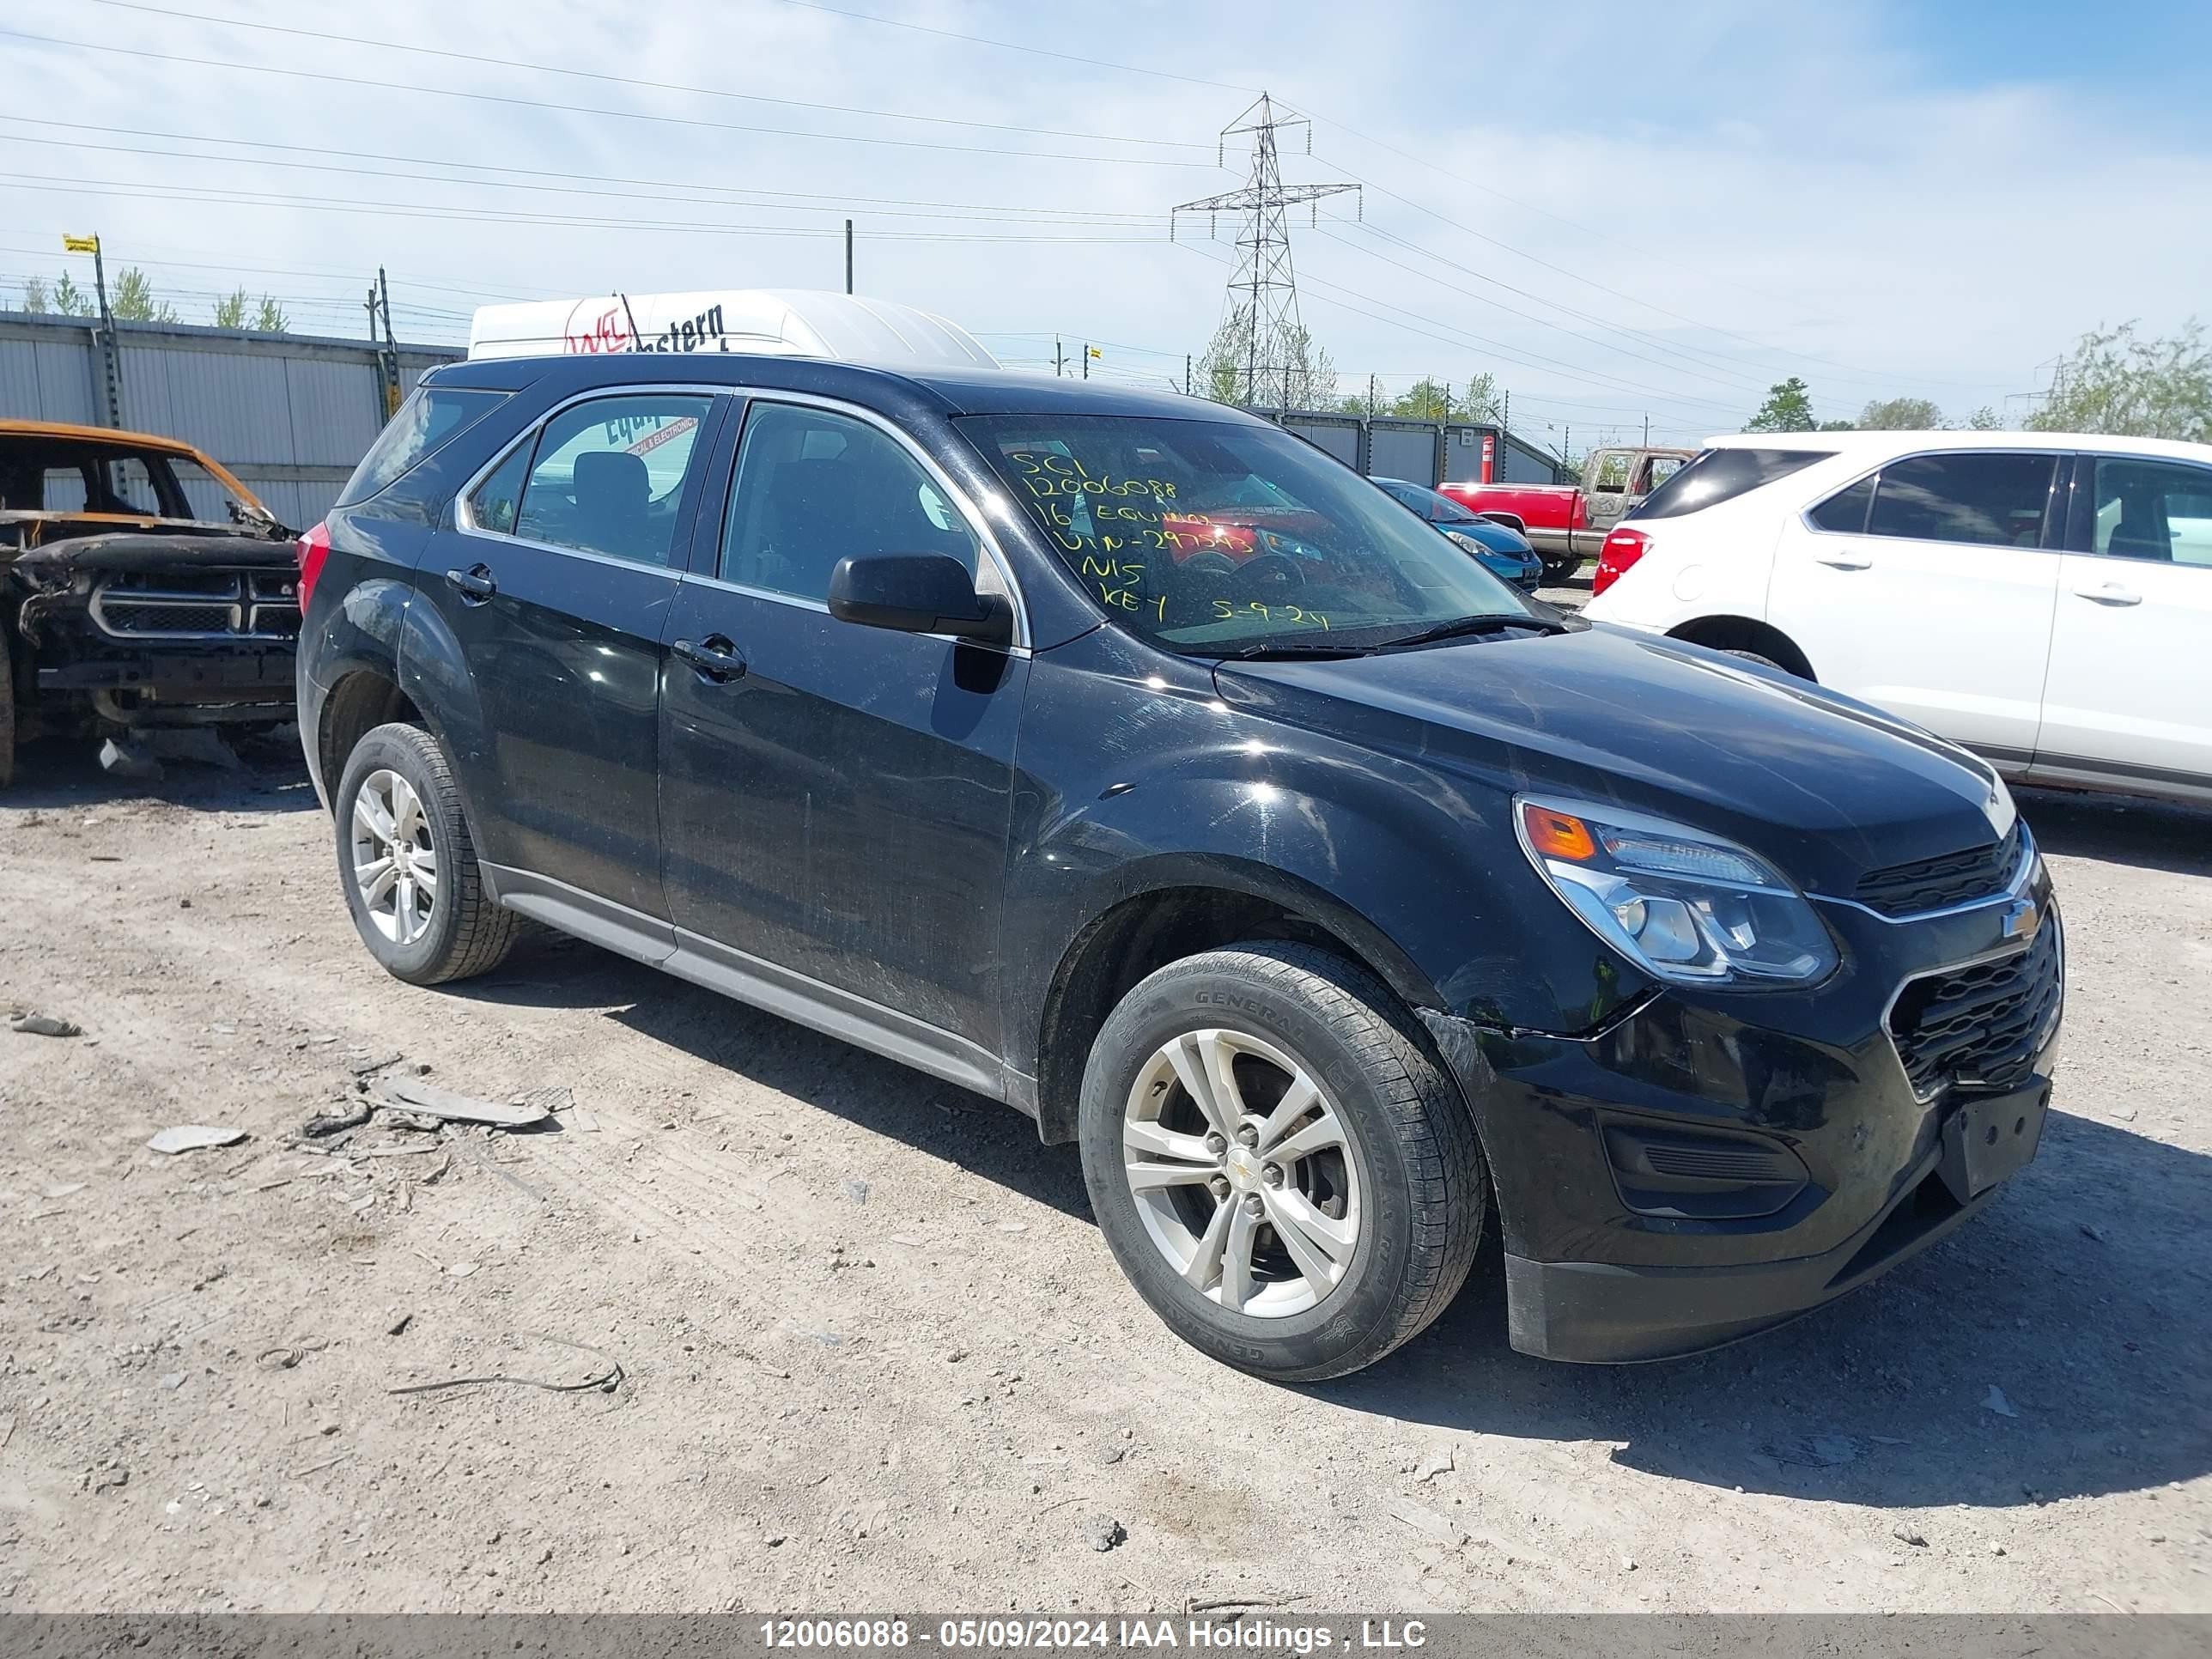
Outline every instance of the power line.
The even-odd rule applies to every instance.
[[[0,142],[69,149],[73,152],[156,156],[170,161],[203,161],[274,167],[478,188],[514,190],[638,201],[692,202],[702,191],[731,197],[797,195],[793,192],[757,191],[678,180],[629,179],[587,174],[564,174],[540,169],[514,169],[425,157],[361,157],[411,161],[428,167],[467,167],[487,171],[528,173],[537,177],[569,177],[626,187],[605,191],[581,185],[536,184],[500,179],[459,178],[422,172],[337,166],[329,163],[201,154],[139,146],[97,144],[0,133]],[[969,211],[933,211],[927,203],[877,208],[880,216],[1002,223],[1026,223],[1141,227],[1161,224],[1164,216],[1049,210],[1036,211],[994,204],[949,204]],[[733,199],[731,204],[769,210],[841,214],[862,203],[885,203],[896,199],[822,196],[822,204]],[[182,134],[146,134],[174,141],[274,149],[339,155],[358,153]],[[0,116],[0,120],[23,121],[26,118]],[[32,123],[64,127],[79,124]]]
[[[1077,54],[991,39],[824,4],[816,0],[783,0],[783,3],[846,18],[1078,64],[1090,70],[1106,70],[1250,94],[1260,89],[1174,72],[1113,62],[1085,54]]]
[[[149,49],[46,36],[0,27],[0,36],[38,44],[248,74],[270,76],[559,112],[720,131],[902,149],[975,154],[1003,158],[1047,159],[1111,165],[1206,169],[1212,164],[1146,157],[1115,157],[1006,149],[1001,146],[955,144],[908,138],[830,133],[570,104],[496,93],[426,86],[421,84],[158,52]]]
[[[140,0],[92,0],[93,3],[163,17],[444,59],[471,64],[564,76],[656,92],[671,92],[842,114],[1096,142],[1204,150],[1203,143],[1085,132],[840,105],[731,91],[718,88],[653,81],[592,70],[402,43],[375,37],[360,37],[140,3]]]
[[[142,185],[138,181],[70,179],[52,175],[0,176],[0,189],[246,206],[273,206],[300,210],[419,217],[445,222],[487,222],[722,235],[745,234],[799,238],[840,238],[843,232],[836,226],[813,227],[515,213],[505,210],[389,201],[337,202],[269,192],[230,192],[185,185]],[[1152,237],[1020,235],[886,230],[874,234],[874,240],[915,242],[1030,243],[1064,245],[1158,245]]]

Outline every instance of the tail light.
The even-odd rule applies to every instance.
[[[1592,587],[1593,597],[1604,592],[1644,556],[1650,545],[1648,534],[1634,528],[1621,527],[1609,533],[1601,545],[1599,559],[1593,578]]]
[[[319,523],[298,538],[296,544],[298,567],[297,597],[303,618],[330,550],[330,538],[326,523]]]

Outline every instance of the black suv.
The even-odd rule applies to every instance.
[[[1279,428],[1208,403],[1015,374],[871,368],[807,358],[644,354],[467,362],[428,375],[301,551],[301,726],[360,936],[394,975],[422,985],[488,971],[530,917],[1017,1106],[1049,1141],[1077,1141],[1100,1230],[1137,1291],[1179,1334],[1225,1362],[1277,1379],[1316,1379],[1365,1366],[1424,1329],[1458,1291],[1495,1210],[1515,1347],[1577,1361],[1657,1358],[1742,1336],[1862,1285],[1977,1210],[2037,1147],[2063,997],[2060,927],[2043,864],[1996,775],[1966,753],[1843,697],[1705,648],[1588,625],[1519,595],[1362,478]]]

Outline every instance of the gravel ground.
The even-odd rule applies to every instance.
[[[81,1023],[75,1039],[0,1032],[0,1598],[17,1610],[1156,1609],[1224,1599],[1316,1610],[2212,1609],[2212,1235],[2206,1227],[2212,1085],[2212,817],[2039,794],[2024,804],[2057,868],[2072,952],[2067,1054],[2043,1154],[1983,1219],[1870,1289],[1793,1327],[1711,1357],[1631,1370],[1547,1366],[1504,1346],[1493,1240],[1466,1295],[1432,1331],[1360,1378],[1292,1390],[1221,1370],[1169,1338],[1119,1278],[1089,1218],[1073,1150],[1042,1147],[1015,1114],[586,946],[540,939],[488,981],[427,992],[387,979],[358,945],[337,895],[328,830],[295,763],[272,750],[245,774],[181,769],[155,786],[118,786],[74,750],[33,754],[0,806],[0,1001]],[[571,1091],[556,1132],[415,1137],[372,1127],[333,1159],[293,1150],[291,1131],[349,1097],[356,1068],[390,1060],[472,1096]],[[243,1128],[242,1144],[168,1158],[144,1147],[155,1129],[191,1121]],[[415,1384],[490,1376],[576,1385],[620,1364],[612,1391],[500,1382],[408,1394]]]

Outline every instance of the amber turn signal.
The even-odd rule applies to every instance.
[[[1554,857],[1578,863],[1593,858],[1596,849],[1592,834],[1583,820],[1572,815],[1531,804],[1523,804],[1522,811],[1529,847],[1540,856]]]

